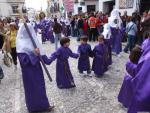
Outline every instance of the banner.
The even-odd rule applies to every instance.
[[[74,8],[74,0],[63,0],[64,6],[65,11],[69,12],[73,12]]]

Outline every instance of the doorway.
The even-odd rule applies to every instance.
[[[150,0],[141,0],[140,7],[140,11],[141,15],[145,10],[150,10]]]
[[[97,11],[96,10],[96,5],[87,5],[87,11],[88,13],[93,12]]]
[[[109,1],[107,2],[103,2],[103,9],[104,13],[109,14],[110,14],[111,10],[112,11],[115,4],[115,2],[113,1]]]

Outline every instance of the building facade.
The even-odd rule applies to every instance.
[[[112,8],[116,8],[120,10],[120,11],[122,15],[124,11],[128,11],[127,12],[130,17],[135,10],[136,10],[140,12],[142,12],[146,10],[150,10],[150,0],[75,0],[74,10],[74,14],[79,14],[77,13],[84,12],[82,13],[86,12],[97,11],[101,11],[105,13],[109,13],[114,9]]]
[[[119,9],[122,14],[123,14],[124,11],[128,11],[127,12],[130,17],[135,10],[136,10],[142,14],[142,12],[144,12],[146,10],[150,10],[150,0],[116,0],[115,7]]]
[[[25,0],[0,0],[0,16],[3,17],[8,17],[9,16],[14,17],[18,17],[19,15],[18,10],[17,10],[19,6],[24,4]]]
[[[99,11],[101,11],[105,13],[110,13],[112,10],[115,4],[115,0],[74,0],[76,1],[74,7],[74,14],[79,14],[77,13],[84,12],[82,13],[86,12]]]
[[[99,3],[98,5],[99,1],[97,0],[75,0],[74,9],[74,14],[85,13],[86,12],[99,11]]]

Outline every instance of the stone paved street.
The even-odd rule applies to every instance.
[[[127,111],[118,103],[117,98],[119,90],[121,86],[125,70],[124,66],[126,61],[128,57],[128,54],[126,54],[122,53],[120,59],[119,57],[113,56],[113,64],[110,68],[109,66],[109,71],[105,73],[103,77],[99,78],[94,77],[83,77],[78,73],[77,66],[77,62],[78,60],[70,58],[69,60],[72,73],[74,77],[75,81],[77,87],[75,89],[63,90],[58,89],[56,85],[55,79],[56,73],[55,68],[56,62],[54,62],[49,66],[47,66],[51,75],[53,79],[53,83],[50,83],[45,73],[45,77],[47,93],[49,100],[52,105],[55,105],[55,111],[51,113],[126,113]],[[28,113],[26,109],[24,98],[24,90],[22,85],[21,74],[19,66],[18,67],[18,71],[16,72],[13,71],[13,68],[8,68],[3,65],[2,60],[2,55],[0,55],[0,63],[2,66],[4,70],[5,74],[5,78],[0,85],[0,113]],[[46,51],[46,53],[49,57],[54,50],[55,45],[48,42],[47,43],[43,45]],[[77,52],[77,48],[79,44],[76,40],[72,38],[71,40],[71,44],[70,48],[75,52]],[[92,48],[93,48],[96,43],[91,42]],[[91,62],[92,64],[92,60],[91,58]]]

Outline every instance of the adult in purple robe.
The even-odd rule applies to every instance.
[[[80,55],[78,62],[78,69],[80,73],[83,73],[83,71],[87,71],[87,73],[88,73],[92,72],[90,70],[91,65],[90,67],[90,62],[89,57],[93,56],[92,55],[92,53],[91,46],[85,42],[86,43],[81,43],[83,44],[79,45],[78,49],[78,52]],[[82,38],[81,39],[82,41]]]
[[[135,77],[137,69],[137,65],[132,63],[130,60],[126,63],[126,70],[127,72],[124,78],[123,83],[120,90],[118,98],[118,101],[124,105],[124,106],[128,108],[131,102],[131,101],[133,94],[132,79]]]
[[[120,17],[119,10],[115,9],[111,12],[111,16],[109,18],[109,23],[108,23],[110,27],[112,42],[112,52],[116,53],[118,56],[122,50],[121,42],[122,38],[122,34],[121,30],[122,26],[122,22]]]
[[[21,67],[23,83],[24,86],[25,96],[26,105],[29,112],[35,112],[48,111],[52,111],[52,107],[49,104],[48,99],[46,95],[46,90],[45,86],[44,77],[42,69],[39,58],[36,55],[34,51],[36,51],[35,50],[30,39],[26,30],[23,24],[22,24],[19,29],[16,41],[16,46],[17,52]],[[44,61],[46,62],[44,63],[50,64],[50,63],[47,57],[45,56],[41,46],[36,37],[36,34],[33,27],[29,22],[28,24],[28,26],[36,44],[40,51]]]
[[[142,50],[145,51],[150,45],[150,37],[146,39],[145,40],[142,44]]]
[[[42,43],[45,43],[46,41],[47,34],[46,36],[47,33],[46,30],[47,24],[47,20],[45,18],[45,14],[46,13],[42,12],[39,14],[40,22],[38,23],[38,27],[41,31],[42,37]]]
[[[54,43],[54,38],[52,26],[55,24],[51,21],[49,21],[48,26],[49,26],[47,32],[47,40],[50,40],[51,43]]]
[[[107,63],[106,58],[106,46],[104,44],[103,42],[103,44],[99,44],[96,46],[95,47],[93,50],[93,55],[94,57],[93,62],[92,69],[96,75],[97,77],[101,77],[103,74],[103,73],[107,71],[107,65],[106,61]]]
[[[76,87],[75,86],[74,80],[72,74],[70,70],[69,62],[68,61],[69,57],[76,58],[78,58],[78,54],[73,53],[70,49],[71,48],[61,46],[61,47],[57,49],[57,51],[52,54],[50,60],[51,62],[55,60],[56,59],[57,59],[56,70],[56,77],[57,87],[61,89],[64,89]]]
[[[150,81],[149,83],[150,79],[150,47],[148,47],[144,52],[137,66],[137,69],[138,71],[135,77],[132,81],[132,87],[134,88],[133,92],[133,96],[131,100],[131,103],[128,109],[128,113],[146,112],[150,112]]]
[[[39,21],[41,22],[38,23],[38,27],[41,31],[42,39],[42,43],[45,43],[46,41],[46,29],[45,31],[46,25],[46,21],[47,20],[43,19]]]

